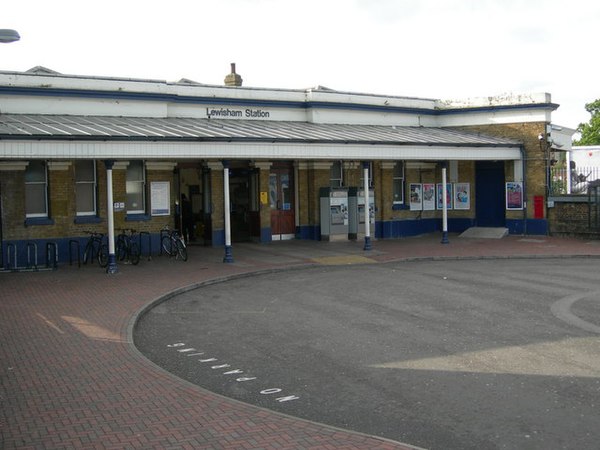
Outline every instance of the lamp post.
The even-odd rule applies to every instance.
[[[20,36],[18,32],[16,30],[8,29],[0,29],[0,43],[10,43],[15,42],[20,40]]]

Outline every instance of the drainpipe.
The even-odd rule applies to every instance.
[[[524,145],[520,145],[519,148],[521,155],[522,166],[523,190],[523,213],[524,231],[524,235],[527,235],[527,173],[526,154]]]

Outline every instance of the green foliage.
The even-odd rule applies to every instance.
[[[589,123],[581,123],[577,130],[581,135],[581,139],[574,141],[573,145],[579,146],[600,145],[600,99],[598,99],[593,102],[586,104],[585,108],[591,115]]]

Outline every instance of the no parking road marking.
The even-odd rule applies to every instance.
[[[176,349],[178,353],[187,357],[204,355],[204,352],[199,351],[193,347],[187,347],[187,343],[180,342],[173,344],[168,344],[166,347]],[[272,395],[281,393],[284,389],[278,388],[268,388],[258,391],[262,395]],[[276,397],[275,401],[282,403],[290,401],[298,400],[300,397],[296,395],[286,395],[288,396]],[[225,362],[224,364],[215,364],[209,366],[211,370],[229,369],[233,366]],[[240,369],[233,369],[222,372],[222,376],[237,375],[245,373]],[[249,376],[236,377],[235,382],[248,382],[257,380],[257,377]],[[211,357],[200,359],[198,361],[203,364],[217,362],[219,358]]]

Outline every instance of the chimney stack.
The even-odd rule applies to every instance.
[[[235,63],[231,63],[231,73],[225,77],[224,82],[226,86],[240,87],[241,86],[243,81],[241,76],[236,73],[236,67]]]

